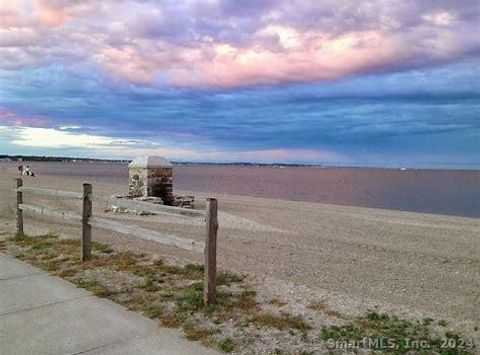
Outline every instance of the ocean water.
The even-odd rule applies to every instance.
[[[385,169],[365,168],[272,167],[214,166],[204,166],[188,165],[174,167],[174,189],[208,192],[300,201],[317,202],[418,212],[475,217],[480,217],[480,171],[464,170]],[[79,162],[75,163],[31,162],[30,167],[37,174],[50,174],[75,178],[85,181],[128,184],[128,165],[119,163]]]

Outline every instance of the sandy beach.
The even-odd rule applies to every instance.
[[[480,325],[480,219],[341,206],[334,205],[199,193],[195,192],[196,208],[203,209],[207,195],[219,199],[218,263],[221,268],[246,274],[257,286],[260,297],[278,297],[288,302],[292,310],[305,311],[308,303],[315,299],[325,299],[331,308],[348,313],[355,314],[376,306],[381,310],[394,311],[400,314],[448,320],[459,329],[478,338],[478,332],[473,332],[474,326]],[[124,220],[130,223],[199,240],[204,238],[204,224],[179,217],[118,215],[103,211],[105,206],[95,204],[94,215]],[[93,231],[95,240],[110,242],[116,247],[166,256],[179,262],[202,261],[201,255],[97,229]],[[0,171],[0,239],[13,232],[15,196],[13,190],[16,173],[14,164],[5,164]],[[79,236],[79,226],[39,219],[25,214],[26,232],[32,235],[47,232],[52,232],[71,237]],[[81,181],[64,177],[42,175],[35,178],[24,177],[24,186],[35,186],[77,191],[81,189]],[[41,198],[25,194],[24,202],[52,207],[61,210],[79,211],[78,202]],[[94,183],[94,194],[106,196],[126,193],[127,185],[100,183]]]

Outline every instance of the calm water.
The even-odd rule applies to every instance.
[[[476,217],[480,217],[480,171],[440,170],[406,170],[358,168],[295,168],[208,166],[175,166],[174,171],[174,188],[185,190],[220,193],[313,202],[320,202],[347,205],[373,207],[400,210]],[[105,182],[127,184],[128,169],[126,165],[115,163],[43,163],[31,162],[30,167],[38,174],[50,174],[67,176],[93,182]]]

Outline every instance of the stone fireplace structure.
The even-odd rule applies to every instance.
[[[161,198],[165,205],[172,205],[175,203],[175,199],[173,195],[173,166],[166,158],[158,156],[146,156],[142,157],[138,157],[129,164],[129,195],[134,198],[143,197],[156,197]]]

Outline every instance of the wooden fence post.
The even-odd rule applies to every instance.
[[[83,195],[82,218],[82,224],[81,257],[81,261],[86,261],[91,259],[91,251],[92,247],[91,236],[91,227],[89,223],[89,219],[92,215],[92,185],[88,183],[83,183]]]
[[[23,182],[21,178],[17,178],[16,181],[16,188],[17,186],[16,195],[16,235],[20,237],[24,235],[23,222],[23,212],[20,206],[23,202],[23,193],[18,189],[23,186]]]
[[[207,305],[214,303],[216,300],[216,245],[218,224],[217,215],[217,200],[214,198],[207,198],[206,232],[205,253],[205,263],[204,286],[204,303]]]

